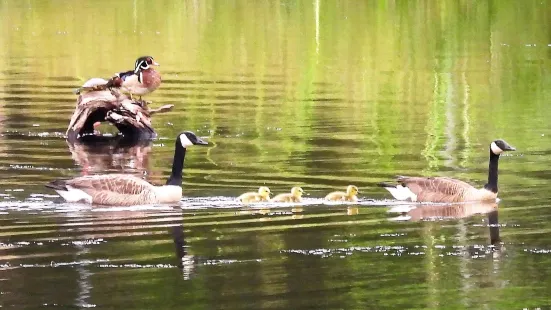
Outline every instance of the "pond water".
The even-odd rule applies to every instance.
[[[412,308],[549,309],[551,305],[551,209],[549,187],[551,156],[550,94],[551,12],[550,1],[243,1],[33,1],[3,0],[0,5],[0,307],[10,309],[299,309],[395,309]],[[160,136],[156,140],[131,147],[104,144],[93,146],[67,143],[64,135],[77,98],[71,91],[90,77],[109,77],[116,72],[132,69],[136,57],[154,55],[164,80],[160,88],[146,98],[156,106],[175,104],[174,111],[154,116],[153,124]],[[160,185],[169,176],[175,135],[189,129],[210,142],[210,147],[189,149],[184,174],[184,197],[180,206],[98,207],[67,203],[43,185],[54,179],[97,173],[132,172]],[[407,207],[396,203],[377,183],[391,180],[396,175],[449,176],[483,187],[487,177],[489,142],[502,137],[518,149],[500,159],[500,204],[479,204]],[[233,198],[266,184],[276,194],[301,185],[307,194],[304,204],[241,206]],[[359,204],[325,204],[321,198],[330,191],[343,190],[349,183],[360,187]]]

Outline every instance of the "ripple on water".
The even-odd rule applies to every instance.
[[[357,246],[336,248],[302,249],[296,249],[282,250],[279,252],[286,254],[293,255],[316,256],[324,258],[333,257],[344,257],[356,254],[369,253],[381,254],[384,256],[396,257],[409,256],[415,256],[426,255],[428,250],[440,252],[436,255],[440,257],[449,256],[465,256],[473,259],[480,258],[484,258],[500,250],[495,246],[474,245],[470,246],[449,246],[437,245],[430,247],[425,245],[405,246],[396,245],[392,246],[381,245],[379,246],[368,247]]]
[[[105,212],[124,211],[170,210],[173,210],[175,206],[167,205],[148,205],[126,206],[92,206],[87,204],[59,202],[49,199],[56,198],[61,198],[57,195],[43,194],[32,194],[24,200],[16,200],[11,194],[0,194],[0,197],[11,201],[0,201],[0,212],[13,211],[31,211],[54,212],[71,212],[88,210]],[[221,196],[215,196],[211,197],[184,197],[178,206],[183,210],[218,209],[236,209],[243,208],[252,209],[277,208],[311,206],[319,206],[323,205],[330,206],[387,206],[400,204],[399,202],[386,200],[361,199],[357,202],[330,202],[320,198],[304,198],[302,202],[298,203],[275,203],[271,202],[250,204],[242,204],[233,197]]]

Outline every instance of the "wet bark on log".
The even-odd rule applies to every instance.
[[[99,122],[109,122],[115,126],[125,138],[135,140],[146,140],[156,138],[156,133],[151,124],[151,116],[155,113],[170,111],[174,105],[166,105],[156,109],[149,109],[145,103],[134,100],[130,100],[127,96],[122,94],[117,89],[112,90],[101,90],[85,92],[79,95],[75,109],[70,121],[66,134],[69,140],[76,140],[87,135],[94,135],[94,123]]]

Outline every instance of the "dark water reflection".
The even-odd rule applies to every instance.
[[[66,308],[133,309],[392,309],[415,308],[533,309],[550,307],[551,273],[551,216],[549,210],[550,125],[549,28],[549,1],[330,2],[321,0],[293,2],[162,1],[154,6],[145,1],[91,2],[6,1],[0,2],[0,199],[0,307],[9,309]],[[107,77],[132,65],[138,55],[152,54],[161,64],[162,86],[148,98],[155,107],[173,103],[175,109],[152,119],[160,138],[146,143],[129,145],[115,138],[87,143],[67,142],[64,135],[77,98],[70,92],[90,76]],[[179,206],[95,207],[67,204],[43,185],[50,180],[87,174],[123,172],[141,176],[154,183],[163,184],[170,170],[175,134],[190,129],[211,142],[208,148],[192,148],[185,157],[184,198]],[[396,203],[376,184],[399,174],[456,177],[481,187],[487,178],[487,145],[494,138],[504,138],[519,150],[500,159],[500,204],[418,205],[413,209]],[[292,186],[301,186],[307,194],[302,205],[270,204],[242,207],[233,198],[263,184],[275,193],[288,192]],[[327,204],[320,199],[330,191],[343,189],[351,183],[361,188],[359,204]]]

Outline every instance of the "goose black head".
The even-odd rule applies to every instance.
[[[517,151],[515,150],[517,149],[510,145],[505,141],[501,139],[498,139],[493,141],[490,145],[490,150],[493,154],[498,155],[499,155],[505,151]]]
[[[185,132],[180,133],[178,137],[181,143],[184,148],[194,145],[208,145],[208,142],[205,141],[198,137],[192,132],[188,131],[183,131]]]
[[[146,70],[150,68],[150,66],[159,66],[159,63],[155,62],[153,57],[151,56],[144,56],[138,58],[135,63],[134,72],[137,73],[143,70]]]

